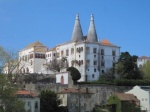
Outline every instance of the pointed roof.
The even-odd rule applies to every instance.
[[[79,41],[83,40],[83,36],[82,29],[80,24],[79,15],[77,13],[75,23],[72,35],[72,41]]]
[[[111,43],[106,39],[104,39],[103,41],[102,39],[101,45],[110,46],[117,46],[115,45],[114,45]]]
[[[98,41],[97,36],[96,30],[94,22],[94,17],[92,13],[91,17],[90,24],[87,37],[87,41],[93,42],[97,42]]]

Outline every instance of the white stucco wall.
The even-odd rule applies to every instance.
[[[65,73],[57,73],[56,76],[56,83],[61,83],[61,78],[63,75],[64,80],[64,84],[68,84],[68,74],[69,76],[68,72],[63,72]]]
[[[40,112],[40,98],[36,97],[32,98],[18,98],[21,100],[25,103],[24,107],[25,105],[25,109],[26,111],[31,110],[30,112]],[[35,111],[35,103],[38,102],[38,111]]]
[[[140,101],[141,110],[147,110],[147,112],[150,112],[150,95],[149,91],[144,90],[139,87],[141,86],[135,86],[133,89],[125,93],[130,93],[135,95]]]

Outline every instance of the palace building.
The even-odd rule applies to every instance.
[[[75,67],[79,70],[81,74],[81,79],[78,81],[93,81],[98,79],[100,75],[106,71],[110,68],[114,66],[118,59],[120,54],[120,47],[117,46],[111,43],[107,40],[105,39],[101,41],[98,39],[94,22],[94,17],[92,14],[91,17],[88,33],[85,37],[83,34],[80,22],[79,16],[77,13],[76,17],[72,35],[71,40],[68,42],[63,43],[53,47],[53,48],[49,49],[41,43],[40,42],[36,42],[27,46],[27,47],[20,51],[19,53],[20,67],[19,65],[20,73],[41,73],[46,74],[50,73],[47,69],[47,68],[43,66],[46,63],[48,63],[54,59],[61,59],[61,58],[66,56],[69,67],[71,66]]]

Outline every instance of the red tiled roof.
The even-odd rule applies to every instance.
[[[59,93],[60,94],[67,94],[71,93],[78,94],[94,94],[87,89],[83,89],[75,88],[66,88]]]
[[[142,56],[137,59],[150,59],[150,57],[144,56]]]
[[[117,95],[118,97],[121,101],[134,101],[138,102],[140,101],[136,98],[137,97],[132,94],[124,93],[116,93],[116,97]]]
[[[104,39],[103,41],[102,39],[101,45],[112,46],[117,46],[115,45],[114,45],[111,43],[106,39]]]
[[[19,95],[28,95],[34,97],[38,96],[37,95],[36,92],[29,90],[19,90],[19,92],[18,90],[16,94]]]

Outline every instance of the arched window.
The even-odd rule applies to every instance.
[[[64,78],[65,77],[61,76],[61,84],[64,84]]]

